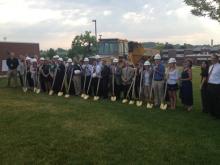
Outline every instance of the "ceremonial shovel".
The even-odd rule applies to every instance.
[[[98,81],[96,92],[96,97],[95,95],[93,100],[95,101],[98,101],[100,97],[99,98],[98,94],[100,83],[101,78],[99,76]]]
[[[72,69],[70,78],[68,87],[67,92],[67,94],[65,94],[65,98],[69,98],[70,96],[69,92],[72,81],[73,71],[73,69]]]
[[[61,87],[60,92],[58,92],[58,96],[63,96],[63,91],[62,91],[66,77],[66,75],[67,69],[65,67],[65,72],[63,80]]]
[[[141,100],[141,93],[142,87],[143,73],[143,69],[141,73],[140,84],[139,95],[139,99],[140,100],[136,101],[136,105],[137,107],[141,107],[143,103]]]
[[[167,80],[165,86],[165,91],[163,101],[160,106],[161,111],[162,110],[166,110],[167,108],[167,104],[165,102],[167,89]]]
[[[116,98],[114,90],[115,90],[114,87],[115,74],[113,73],[112,77],[113,75],[112,80],[112,92],[111,101],[114,102],[115,102],[117,98]]]

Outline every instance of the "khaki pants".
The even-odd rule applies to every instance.
[[[154,98],[154,104],[156,105],[160,105],[161,103],[162,101],[163,103],[164,89],[164,81],[153,81],[153,82],[152,86],[153,84]]]
[[[74,87],[75,91],[75,95],[80,95],[81,91],[81,76],[77,75],[75,76],[73,76]]]
[[[17,87],[17,70],[15,69],[13,70],[9,70],[8,73],[8,86],[11,86],[11,79],[15,80],[14,81],[14,86]]]

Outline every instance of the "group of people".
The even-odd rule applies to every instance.
[[[120,59],[114,58],[109,65],[109,63],[98,55],[92,60],[88,58],[85,58],[81,61],[69,59],[65,61],[57,55],[50,59],[25,57],[18,60],[14,57],[14,53],[12,51],[11,56],[8,60],[7,58],[7,63],[9,70],[8,74],[9,86],[11,78],[17,76],[17,70],[19,75],[22,87],[27,90],[46,92],[52,94],[61,92],[67,95],[81,96],[85,98],[89,96],[94,96],[100,98],[106,99],[114,97],[111,101],[120,100],[124,103],[134,104],[137,101],[145,103],[152,103],[156,107],[160,107],[161,104],[167,103],[170,109],[176,109],[177,95],[178,90],[181,101],[187,111],[191,111],[193,106],[192,64],[191,60],[185,60],[181,74],[176,65],[176,58],[169,58],[167,69],[162,62],[160,54],[155,55],[153,61],[141,61],[137,64],[133,64],[129,61],[125,59]],[[209,68],[208,63],[204,62],[202,65],[202,69],[201,78],[202,76],[201,87],[202,103],[204,112],[209,112],[216,117],[220,117],[220,106],[217,104],[220,99],[220,67],[219,60],[217,55],[212,55],[212,64]]]

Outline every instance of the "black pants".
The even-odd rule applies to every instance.
[[[204,84],[201,90],[201,98],[202,106],[202,110],[204,113],[208,113],[209,112],[208,109],[208,100],[207,102],[208,98],[207,85]]]
[[[119,85],[115,83],[115,90],[114,91],[117,98],[118,99],[122,98],[121,97],[121,93],[123,89],[123,86],[121,84]]]
[[[208,110],[211,114],[211,115],[217,118],[220,118],[220,84],[217,85],[213,84],[208,84],[207,93],[208,93],[207,102],[208,100],[207,105]]]
[[[102,84],[101,87],[102,85],[101,89],[102,93],[101,91],[101,96],[105,99],[109,98],[108,97],[108,93],[109,91],[108,87],[109,79],[107,77],[103,77],[101,83]]]

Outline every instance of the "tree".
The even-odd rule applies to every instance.
[[[80,56],[84,57],[91,56],[95,54],[97,50],[97,43],[96,38],[95,36],[91,36],[91,32],[89,31],[85,31],[85,33],[80,35],[75,36],[75,37],[72,42],[72,48],[68,51],[68,55],[70,58]]]
[[[156,43],[155,49],[160,50],[158,51],[162,51],[164,48],[166,46],[162,43]]]
[[[54,49],[50,48],[47,52],[46,56],[50,58],[50,59],[54,57],[53,56],[57,55],[56,54],[56,51]]]
[[[220,0],[184,0],[186,4],[194,8],[191,11],[193,15],[198,16],[207,16],[214,20],[218,20],[216,21],[220,22]]]
[[[171,44],[167,42],[166,44],[165,42],[164,49],[174,49],[174,46]]]

